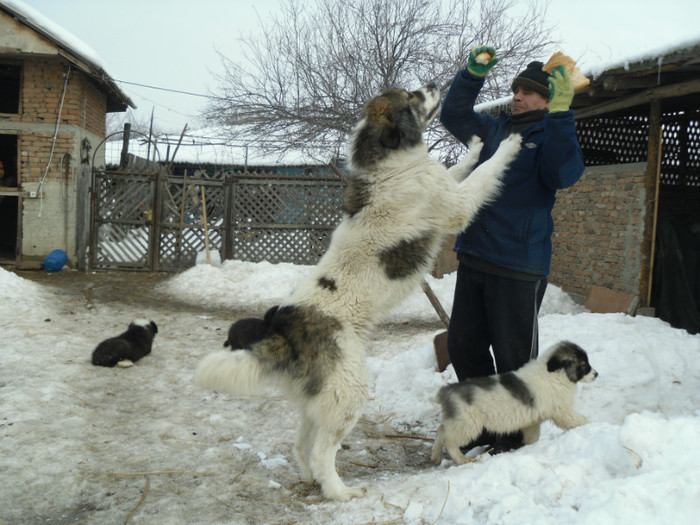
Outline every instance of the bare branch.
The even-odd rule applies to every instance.
[[[513,76],[530,60],[546,58],[555,43],[548,36],[550,29],[543,26],[547,4],[532,0],[527,4],[510,0],[316,0],[308,2],[286,0],[279,14],[266,20],[263,29],[242,38],[243,55],[235,58],[220,54],[225,71],[218,79],[219,89],[203,115],[207,120],[224,128],[235,138],[243,132],[251,139],[274,139],[278,150],[317,150],[320,144],[336,152],[345,141],[365,102],[390,86],[415,88],[429,81],[436,81],[445,93],[457,71],[465,66],[469,52],[476,45],[489,44],[497,48],[500,61],[488,78],[481,96],[490,99],[508,95]],[[441,128],[434,126],[429,133],[430,146],[444,159],[456,159],[460,150]]]

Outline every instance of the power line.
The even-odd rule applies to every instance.
[[[187,91],[172,89],[149,85],[133,82],[116,79],[112,79],[116,82],[124,84],[146,88],[156,90],[175,93],[204,98],[218,100],[229,100],[224,97],[220,97]]]

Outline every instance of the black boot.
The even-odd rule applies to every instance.
[[[460,451],[464,454],[473,448],[479,446],[490,446],[496,442],[499,436],[486,430],[483,430],[480,436],[473,440],[468,444],[460,447]]]
[[[522,430],[517,432],[508,434],[500,435],[491,443],[492,447],[489,451],[490,455],[494,455],[515,450],[524,446],[524,439]]]

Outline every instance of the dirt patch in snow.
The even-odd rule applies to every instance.
[[[339,522],[343,505],[323,500],[318,487],[300,482],[292,451],[297,427],[296,409],[279,394],[239,399],[197,389],[191,384],[191,373],[204,352],[222,346],[229,323],[239,317],[261,314],[240,309],[205,308],[158,295],[154,288],[171,275],[130,272],[87,273],[67,271],[54,274],[43,272],[17,272],[21,277],[51,286],[57,312],[45,321],[47,330],[66,332],[67,350],[58,352],[59,366],[67,370],[61,380],[47,385],[43,394],[53,416],[44,420],[45,409],[35,420],[0,421],[0,439],[13,438],[23,447],[37,448],[36,465],[17,466],[25,473],[26,489],[14,488],[6,495],[13,508],[0,511],[0,518],[8,523],[74,524],[79,523],[248,523],[303,524]],[[406,474],[424,472],[429,466],[429,438],[398,431],[390,425],[391,413],[384,419],[362,419],[345,441],[337,457],[338,472],[348,485],[370,485]],[[88,364],[94,343],[123,329],[132,317],[152,317],[160,326],[153,353],[128,370],[102,369]],[[368,355],[378,355],[414,336],[441,329],[437,316],[435,323],[380,325],[370,338]],[[387,523],[400,523],[403,510],[382,501],[372,514]],[[42,346],[41,333],[32,342],[37,348]],[[33,476],[25,472],[31,468],[38,469]]]

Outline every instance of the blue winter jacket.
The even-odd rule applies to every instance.
[[[580,178],[584,170],[582,151],[576,137],[573,111],[547,113],[541,121],[534,124],[523,133],[522,149],[507,171],[504,180],[505,186],[502,193],[494,203],[482,209],[470,225],[457,238],[454,250],[511,271],[542,276],[549,275],[551,255],[551,237],[553,230],[552,210],[557,190],[571,186]],[[480,163],[492,156],[508,131],[511,117],[503,112],[498,118],[474,112],[473,106],[484,80],[471,76],[465,68],[457,74],[443,103],[440,120],[446,129],[465,145],[476,134],[485,143],[479,158]]]

